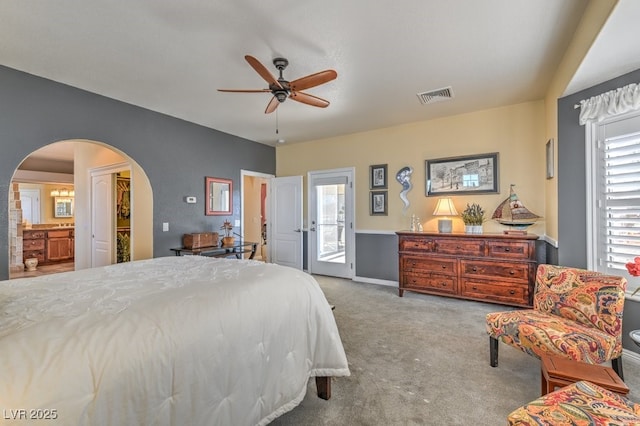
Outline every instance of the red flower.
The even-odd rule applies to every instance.
[[[635,257],[633,262],[630,262],[625,265],[629,273],[633,276],[640,276],[640,255],[639,257]]]

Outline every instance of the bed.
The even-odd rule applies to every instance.
[[[316,281],[308,274],[291,268],[249,260],[219,259],[196,256],[170,256],[65,273],[0,282],[0,424],[175,425],[263,425],[296,407],[305,397],[308,379],[316,376],[321,396],[328,398],[330,377],[349,376],[346,356],[330,306]]]

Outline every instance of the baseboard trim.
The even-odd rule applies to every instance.
[[[387,280],[378,279],[365,277],[355,276],[354,278],[353,276],[353,281],[361,282],[365,283],[382,285],[394,287],[398,287],[399,283],[397,281]]]
[[[623,349],[623,354],[626,360],[627,359],[631,358],[634,361],[638,363],[640,363],[640,354],[636,352],[627,349]]]

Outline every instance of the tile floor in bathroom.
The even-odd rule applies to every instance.
[[[31,277],[69,271],[74,271],[74,262],[64,262],[66,263],[61,263],[45,265],[41,265],[34,271],[10,272],[10,279],[18,278]]]

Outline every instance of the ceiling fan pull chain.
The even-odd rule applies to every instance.
[[[276,108],[276,134],[279,134],[278,123],[278,111]]]

